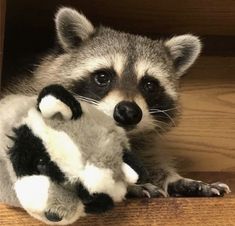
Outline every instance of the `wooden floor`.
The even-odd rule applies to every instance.
[[[178,127],[168,134],[163,140],[161,146],[167,151],[171,152],[178,157],[178,164],[180,169],[185,172],[184,175],[209,182],[217,181],[221,181],[230,185],[232,191],[235,191],[235,80],[235,57],[202,57],[194,67],[182,81],[182,99],[183,113],[181,122]],[[235,225],[235,196],[232,194],[223,198],[180,198],[129,200],[120,204],[114,210],[102,215],[85,217],[73,225],[99,225],[103,226],[108,225],[163,225],[176,226],[174,225],[220,226]],[[0,207],[0,226],[17,225],[38,226],[45,225],[28,216],[24,211],[2,205]]]

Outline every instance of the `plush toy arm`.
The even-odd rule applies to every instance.
[[[63,116],[64,119],[76,119],[80,117],[82,113],[82,110],[80,104],[70,92],[66,90],[63,86],[54,84],[43,88],[38,97],[37,102],[38,108],[41,112],[43,116],[49,118],[59,113]]]

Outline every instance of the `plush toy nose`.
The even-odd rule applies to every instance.
[[[113,116],[116,122],[120,123],[122,125],[135,125],[139,123],[141,121],[142,117],[142,111],[138,105],[134,102],[126,101],[121,101],[123,102],[119,102],[115,107]]]
[[[51,212],[50,213],[49,211],[45,213],[46,218],[50,221],[53,222],[58,222],[62,220],[62,216],[61,218],[58,214]]]

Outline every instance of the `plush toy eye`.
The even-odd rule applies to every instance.
[[[46,163],[41,159],[39,159],[39,161],[37,165],[37,169],[40,174],[45,175],[47,170]]]
[[[107,71],[101,70],[103,71],[97,71],[94,76],[94,80],[97,85],[101,87],[105,87],[109,85],[111,82],[111,73]]]

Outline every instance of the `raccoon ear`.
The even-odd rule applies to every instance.
[[[80,103],[76,100],[74,96],[67,91],[63,86],[58,85],[54,84],[56,85],[50,85],[44,88],[43,88],[38,97],[37,102],[37,107],[38,109],[41,113],[43,117],[47,118],[51,118],[56,115],[58,114],[62,116],[64,120],[76,119],[80,118],[82,114],[82,111]]]
[[[94,33],[94,28],[90,21],[83,15],[74,9],[65,7],[63,7],[56,13],[55,18],[56,27],[57,35],[59,42],[64,50],[69,50],[74,48],[77,47],[80,42],[87,39],[90,35]]]
[[[188,34],[184,35],[182,35],[174,37],[168,40],[164,43],[173,59],[174,65],[176,69],[176,72],[179,78],[193,63],[194,63],[198,56],[201,51],[201,43],[198,37]]]

